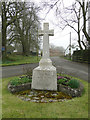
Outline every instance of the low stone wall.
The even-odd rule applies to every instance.
[[[59,84],[57,86],[57,91],[59,91],[71,96],[72,97],[77,97],[81,96],[84,89],[84,87],[82,83],[80,81],[80,87],[76,89],[70,88],[70,87]],[[12,93],[20,92],[21,91],[30,90],[31,88],[31,83],[28,83],[17,86],[14,86],[9,83],[8,86],[8,90]]]
[[[81,96],[84,89],[84,87],[82,83],[80,83],[80,87],[76,89],[74,88],[68,87],[70,86],[65,86],[61,84],[58,84],[57,89],[58,87],[58,91],[60,91],[69,95],[73,97],[77,97]]]
[[[9,83],[8,86],[8,90],[12,93],[20,92],[21,91],[30,90],[31,88],[31,83],[26,83],[21,85],[15,86],[14,86]]]

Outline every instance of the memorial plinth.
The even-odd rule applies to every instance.
[[[39,66],[33,70],[32,83],[32,89],[45,90],[52,90],[56,91],[57,89],[57,76],[56,69],[52,64],[52,62],[49,56],[49,36],[53,36],[54,34],[54,30],[49,30],[49,25],[48,23],[44,23],[43,29],[45,30],[39,30],[39,36],[43,36],[43,56],[39,63]]]

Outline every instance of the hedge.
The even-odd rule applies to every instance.
[[[73,62],[74,61],[81,62],[89,63],[89,56],[90,50],[77,50],[79,51],[74,51],[72,57]]]

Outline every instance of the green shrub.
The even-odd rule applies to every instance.
[[[66,84],[67,79],[65,78],[61,79],[60,79],[56,82],[59,84]]]
[[[75,79],[71,79],[68,84],[71,88],[78,88],[80,85],[79,81]]]
[[[32,79],[28,79],[30,78],[26,76],[22,76],[24,77],[16,78],[12,79],[10,82],[10,84],[15,86],[26,83],[31,82],[32,82]]]

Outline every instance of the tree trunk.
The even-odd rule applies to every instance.
[[[87,23],[86,17],[85,4],[85,2],[83,2],[82,6],[83,18],[83,30],[82,30],[90,46],[90,37],[88,33],[87,34],[86,25],[86,21]]]
[[[81,47],[80,35],[78,32],[78,43],[81,51],[82,49],[83,51],[82,45]]]
[[[80,49],[80,50],[84,50],[83,49],[81,45],[81,41],[80,32],[80,10],[79,8],[79,12],[78,21],[78,33],[77,31],[78,35],[78,42]]]
[[[28,56],[29,52],[28,49],[27,41],[23,40],[22,41],[22,47],[23,53],[22,54],[26,56]]]
[[[85,48],[86,51],[87,47],[83,41],[81,41],[83,45]]]
[[[4,24],[2,22],[2,47],[5,47],[5,51],[2,52],[2,53],[4,56],[3,57],[7,56],[6,55],[6,28]]]
[[[5,8],[6,10],[5,2],[1,3],[3,4],[2,15],[2,47],[6,48],[5,49],[2,53],[2,58],[4,59],[6,56],[6,50],[7,52],[6,47],[6,33],[7,29],[6,22],[6,12]]]

